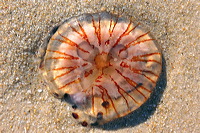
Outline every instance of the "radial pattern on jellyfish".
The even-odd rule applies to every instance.
[[[149,97],[155,86],[161,71],[162,66],[161,63],[162,62],[161,53],[159,49],[152,38],[150,37],[149,32],[145,32],[140,29],[140,24],[135,24],[131,21],[125,18],[121,17],[105,12],[99,12],[101,13],[88,14],[84,14],[70,18],[61,24],[51,36],[49,40],[43,60],[42,65],[43,74],[47,82],[52,93],[61,99],[66,93],[74,110],[72,116],[80,122],[84,126],[96,123],[102,124],[123,116],[135,110],[143,104]]]

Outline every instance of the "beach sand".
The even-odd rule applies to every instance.
[[[113,0],[104,1],[98,0],[82,0],[78,1],[70,0],[39,0],[34,2],[33,0],[4,0],[0,2],[0,132],[3,133],[37,133],[46,132],[50,133],[79,132],[103,133],[112,132],[120,133],[124,132],[145,133],[149,132],[158,133],[200,133],[200,106],[199,102],[200,96],[200,35],[200,2],[197,0],[176,0],[172,1],[164,0],[132,0],[128,1],[120,0],[117,2]],[[139,109],[125,117],[97,128],[86,128],[79,125],[75,122],[71,116],[70,106],[66,103],[56,99],[48,93],[46,86],[38,70],[37,52],[39,48],[43,43],[45,38],[50,30],[64,20],[72,16],[84,13],[92,13],[101,11],[102,9],[113,13],[120,14],[145,25],[162,49],[163,57],[163,71],[160,79],[150,99]]]

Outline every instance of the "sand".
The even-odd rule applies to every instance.
[[[100,133],[114,132],[119,133],[124,132],[145,133],[149,132],[158,133],[200,133],[200,107],[199,103],[200,95],[199,88],[200,90],[200,38],[199,34],[200,30],[200,2],[197,0],[176,0],[172,1],[164,0],[131,0],[127,1],[121,0],[117,1],[109,0],[107,2],[98,0],[76,0],[53,0],[4,0],[0,2],[0,133],[24,133],[28,132],[33,133],[48,132],[83,132]],[[38,70],[37,52],[39,48],[43,43],[45,38],[50,30],[68,17],[85,13],[91,13],[100,11],[105,10],[111,12],[124,15],[133,20],[144,24],[146,29],[150,30],[157,42],[161,47],[163,55],[163,71],[160,79],[150,99],[140,108],[126,117],[122,118],[98,128],[85,128],[79,125],[72,119],[71,114],[70,106],[66,103],[52,97],[48,92],[45,84]]]

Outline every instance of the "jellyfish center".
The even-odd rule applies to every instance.
[[[108,54],[105,53],[101,53],[97,55],[94,60],[95,62],[95,64],[97,69],[101,69],[105,68],[109,66],[109,61],[108,57],[109,59]]]

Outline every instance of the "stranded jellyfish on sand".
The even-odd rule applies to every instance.
[[[139,28],[140,24],[135,24],[130,20],[105,12],[99,12],[101,13],[85,14],[69,18],[53,31],[52,35],[50,35],[45,53],[41,63],[41,69],[44,77],[49,86],[50,91],[57,97],[60,98],[67,96],[68,100],[72,105],[73,111],[72,116],[79,121],[82,126],[102,124],[126,115],[135,110],[139,107],[148,99],[154,88],[161,72],[162,65],[161,64],[161,53],[151,37],[149,36],[149,32],[145,32]]]

